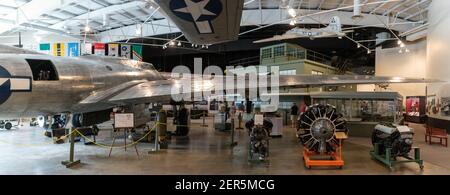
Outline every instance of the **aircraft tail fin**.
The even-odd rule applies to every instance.
[[[329,25],[327,28],[328,29],[337,33],[338,33],[342,32],[342,28],[340,20],[341,19],[337,16],[335,16],[331,18]]]

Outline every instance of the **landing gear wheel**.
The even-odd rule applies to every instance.
[[[5,129],[7,130],[11,130],[12,126],[13,125],[9,122],[8,121],[5,125]]]
[[[76,127],[81,127],[82,125],[83,118],[83,114],[74,114],[72,119],[72,123],[73,127],[78,128]]]
[[[420,165],[420,169],[423,170],[424,169],[424,165]]]

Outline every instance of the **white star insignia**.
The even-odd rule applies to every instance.
[[[191,0],[184,0],[187,6],[188,7],[178,9],[173,11],[179,12],[192,14],[190,15],[193,17],[194,21],[196,21],[203,15],[216,16],[217,14],[211,12],[205,9],[205,8],[208,4],[211,1],[209,0],[205,0],[198,2],[194,2]]]
[[[0,78],[0,86],[7,82],[9,79],[5,78]]]

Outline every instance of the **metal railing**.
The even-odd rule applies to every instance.
[[[295,50],[288,51],[276,56],[272,54],[271,56],[267,58],[263,58],[263,56],[261,56],[261,63],[267,64],[283,62],[284,61],[306,60],[310,60],[316,62],[323,63],[321,64],[331,65],[331,57],[311,50],[297,49]]]
[[[282,53],[276,57],[273,53],[269,56],[271,57],[256,56],[245,58],[230,61],[230,64],[234,66],[247,66],[252,65],[267,64],[283,62],[299,60],[310,60],[316,62],[323,63],[321,64],[331,65],[331,57],[311,50],[297,49],[293,50]]]

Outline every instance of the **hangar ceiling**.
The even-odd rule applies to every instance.
[[[141,28],[143,36],[151,36],[177,32],[176,26],[166,19],[156,3],[151,0],[1,0],[0,5],[0,35],[7,35],[19,31],[44,31],[75,36],[84,34],[87,26],[90,33],[94,39],[104,41],[116,41],[136,37],[136,28]],[[354,0],[247,0],[245,4],[242,26],[249,26],[253,24],[257,26],[275,23],[286,19],[287,8],[294,8],[300,16],[322,11],[335,9],[340,12],[352,12]],[[390,27],[395,28],[399,23],[410,22],[414,24],[405,28],[412,28],[426,23],[428,7],[432,0],[359,0],[362,5],[361,12],[367,15],[388,16],[391,20]],[[362,25],[383,25],[378,21],[368,19],[364,22],[358,21],[343,21],[343,23],[354,23]],[[327,18],[317,20],[316,15],[312,21],[308,18],[303,19],[298,23],[324,23]]]
[[[428,10],[431,0],[359,0],[363,18],[352,18],[355,0],[246,0],[241,23],[241,30],[240,41],[212,46],[206,52],[199,48],[192,48],[176,26],[169,20],[153,0],[1,0],[0,5],[0,36],[8,36],[17,35],[17,32],[57,33],[62,35],[102,42],[130,42],[159,47],[150,49],[145,53],[157,66],[176,65],[180,63],[187,63],[187,55],[194,55],[200,53],[214,54],[212,58],[223,59],[216,63],[226,64],[231,60],[250,57],[258,55],[258,47],[263,46],[249,44],[254,40],[270,37],[277,34],[281,34],[291,28],[289,9],[293,9],[300,18],[296,19],[296,26],[307,28],[316,28],[325,26],[333,15],[340,16],[344,30],[354,30],[348,35],[364,46],[373,49],[378,46],[375,42],[377,33],[383,32],[400,35],[405,38],[409,31],[413,33],[427,28]],[[288,41],[331,56],[339,56],[341,62],[352,59],[354,66],[374,66],[374,55],[367,55],[365,50],[357,49],[352,41],[345,39],[341,40],[331,38],[312,41],[308,39],[297,39]],[[183,43],[183,47],[170,48],[163,52],[159,46],[166,44],[176,38]],[[184,55],[184,58],[175,59],[167,56]],[[387,45],[397,41],[386,41]]]

